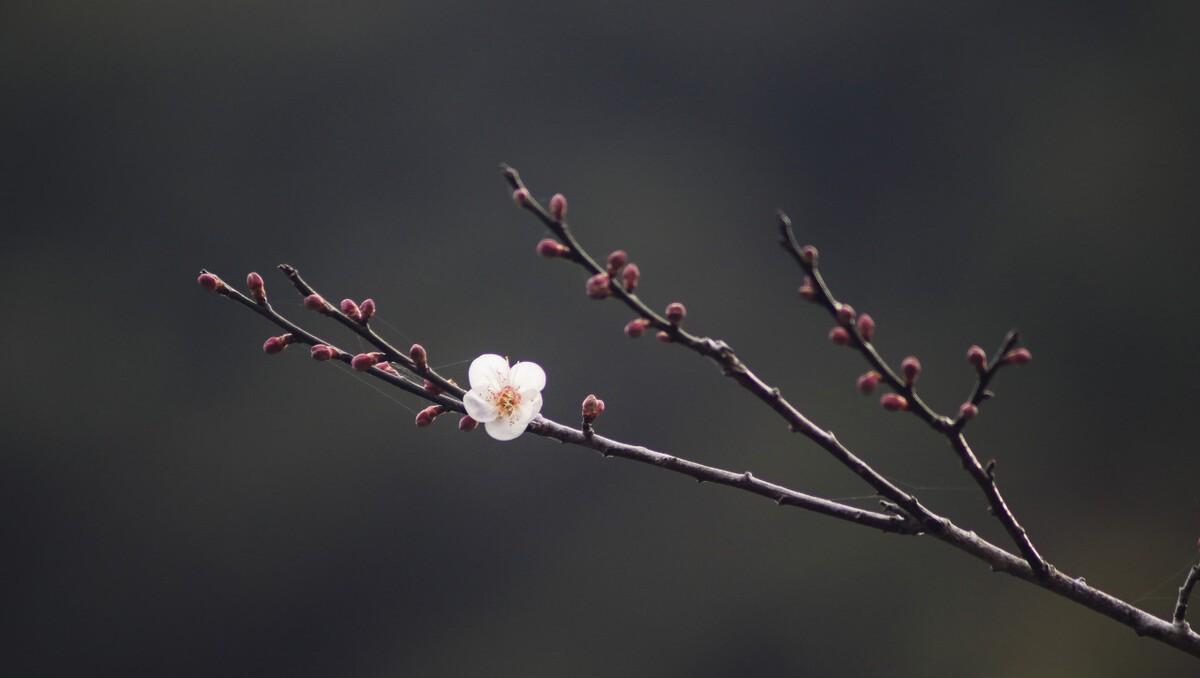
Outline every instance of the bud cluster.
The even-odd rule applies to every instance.
[[[604,401],[598,398],[594,394],[590,394],[582,401],[581,408],[582,418],[585,424],[590,424],[596,420],[605,410],[605,405]]]

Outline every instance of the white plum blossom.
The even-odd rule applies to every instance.
[[[514,439],[522,434],[534,417],[539,414],[543,403],[541,392],[545,388],[546,378],[544,370],[534,362],[518,362],[510,367],[507,358],[494,354],[484,354],[475,359],[469,367],[470,390],[464,395],[463,402],[469,416],[484,425],[487,432],[493,438],[503,441]]]

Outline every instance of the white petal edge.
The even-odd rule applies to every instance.
[[[532,362],[516,362],[509,371],[509,379],[512,386],[522,392],[529,389],[541,391],[545,388],[546,380],[546,375],[542,367]]]
[[[543,399],[540,393],[531,389],[520,391],[521,401],[513,415],[513,419],[519,422],[526,424],[539,414],[543,405]]]
[[[496,354],[483,354],[472,361],[468,371],[468,377],[472,390],[486,392],[490,390],[497,391],[508,385],[510,368],[506,359]]]
[[[485,424],[494,420],[498,417],[499,413],[498,409],[489,401],[473,390],[467,392],[463,398],[463,402],[468,415],[477,421]]]
[[[509,418],[503,417],[484,423],[486,432],[493,438],[500,441],[507,441],[515,439],[525,432],[530,420],[521,421],[515,417]]]

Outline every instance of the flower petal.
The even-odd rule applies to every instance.
[[[484,424],[486,432],[494,439],[502,441],[506,441],[514,439],[521,435],[526,429],[530,420],[521,421],[515,417],[501,417],[485,423]]]
[[[468,372],[471,389],[483,392],[492,391],[498,391],[509,383],[509,367],[508,362],[504,357],[494,354],[483,354],[476,358],[471,364]]]
[[[499,415],[499,410],[488,400],[473,390],[467,392],[463,398],[463,402],[468,415],[480,423],[486,423],[496,419]]]
[[[520,403],[512,415],[512,418],[518,422],[522,422],[527,423],[540,413],[543,403],[543,399],[541,393],[532,389],[527,389],[520,392],[521,399]]]
[[[517,362],[511,369],[509,375],[510,384],[515,388],[523,392],[528,389],[541,392],[545,387],[546,381],[545,371],[538,364],[531,362]]]

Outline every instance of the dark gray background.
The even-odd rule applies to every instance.
[[[1060,676],[1195,675],[1194,660],[927,540],[890,537],[528,436],[508,445],[455,431],[451,420],[418,432],[407,408],[297,351],[266,359],[258,347],[272,329],[257,317],[198,290],[193,279],[203,265],[235,281],[261,269],[280,307],[353,344],[302,309],[271,267],[291,261],[334,298],[374,296],[399,343],[422,340],[438,366],[492,351],[541,362],[549,373],[545,414],[570,421],[588,391],[607,399],[604,432],[834,497],[868,493],[847,473],[691,353],[621,336],[626,310],[585,299],[579,270],[532,255],[541,229],[512,207],[496,164],[516,164],[539,195],[567,192],[577,232],[597,254],[623,246],[642,267],[645,299],[688,303],[692,329],[728,339],[752,365],[861,454],[920,491],[929,503],[1007,545],[947,447],[910,417],[890,416],[852,390],[860,359],[825,342],[828,318],[796,300],[797,271],[775,245],[771,210],[784,206],[819,247],[835,291],[879,320],[878,345],[893,358],[919,353],[931,403],[950,411],[971,386],[962,351],[972,342],[991,348],[1011,325],[1024,329],[1036,362],[998,379],[999,396],[972,429],[981,456],[999,458],[1001,485],[1046,555],[1063,569],[1164,614],[1199,533],[1195,446],[1197,151],[1197,4],[789,3],[219,3],[7,2],[0,11],[0,205],[6,370],[0,386],[3,661],[7,675],[336,676],[886,675]]]

